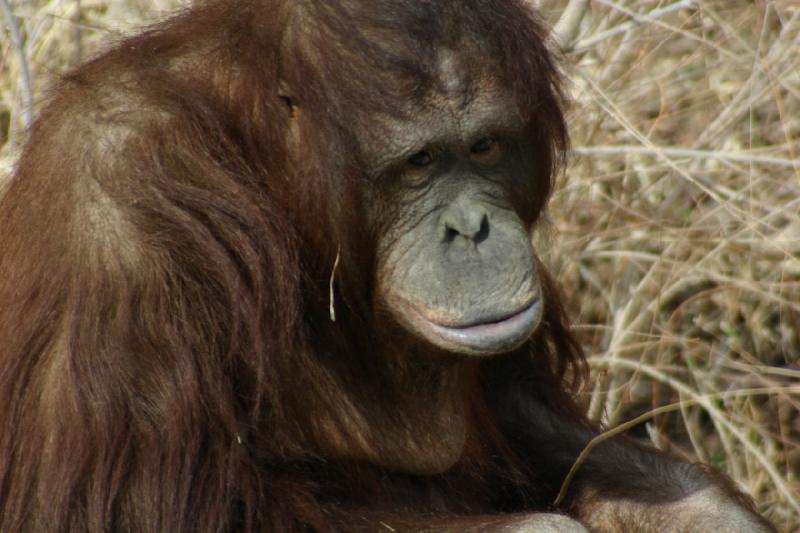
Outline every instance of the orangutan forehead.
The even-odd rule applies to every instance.
[[[441,86],[448,88],[447,92],[436,89],[427,95],[413,113],[404,113],[400,116],[381,112],[370,117],[367,126],[360,130],[359,139],[361,149],[367,160],[375,162],[379,165],[389,164],[396,159],[402,159],[426,147],[465,144],[471,144],[484,137],[491,136],[506,137],[519,135],[524,126],[524,119],[510,92],[479,78],[468,82],[466,77],[458,76],[458,69],[453,62],[445,61],[442,65],[448,77],[442,79]]]
[[[437,70],[436,75],[439,81],[440,86],[443,92],[448,95],[464,94],[468,91],[469,83],[464,63],[464,58],[459,56],[453,50],[445,49],[438,54],[436,65]]]

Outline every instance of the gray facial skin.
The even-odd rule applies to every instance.
[[[424,111],[405,121],[387,120],[384,134],[366,139],[363,144],[370,160],[383,162],[374,173],[392,181],[392,214],[374,212],[381,226],[388,228],[380,245],[384,264],[380,265],[379,294],[399,323],[416,336],[446,351],[480,356],[510,351],[525,341],[538,326],[543,311],[530,234],[510,200],[515,182],[533,179],[524,157],[523,128],[514,103],[504,92],[491,85],[473,81],[468,84],[446,56],[441,60],[442,91],[432,95]]]
[[[448,351],[478,355],[510,351],[526,340],[538,325],[542,308],[537,280],[533,267],[533,254],[527,233],[511,208],[498,199],[497,186],[490,180],[468,179],[469,169],[448,173],[422,204],[420,216],[407,219],[396,228],[399,235],[392,248],[387,261],[391,266],[386,301],[404,326],[431,343]]]

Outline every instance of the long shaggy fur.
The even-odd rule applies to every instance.
[[[544,32],[521,1],[325,1],[242,0],[204,2],[120,45],[65,76],[32,128],[28,143],[0,209],[0,531],[287,531],[309,527],[324,530],[351,523],[379,492],[383,508],[440,512],[488,512],[500,509],[489,494],[465,487],[464,480],[499,479],[524,496],[536,483],[517,462],[485,405],[483,367],[470,368],[465,395],[475,426],[484,428],[453,472],[427,478],[393,475],[367,465],[339,465],[322,458],[306,427],[315,408],[304,391],[326,389],[331,373],[376,401],[391,404],[386,367],[375,353],[393,339],[373,301],[376,228],[360,228],[361,194],[372,186],[361,172],[357,144],[340,120],[359,107],[403,114],[399,106],[432,82],[434,49],[465,44],[449,41],[454,35],[472,39],[494,63],[499,78],[511,89],[538,142],[536,189],[517,191],[538,198],[531,221],[543,207],[566,138],[555,69],[542,43]],[[565,325],[554,288],[547,284],[545,325],[518,354],[550,406],[571,410],[560,380],[581,356]],[[311,113],[318,127],[304,142],[302,165],[288,164],[288,123],[293,103],[282,97],[282,80],[305,88],[296,97],[302,113]],[[337,322],[330,321],[328,284],[337,250],[341,255],[334,298]],[[414,80],[413,87],[397,86],[396,80]]]

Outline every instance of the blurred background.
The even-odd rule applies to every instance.
[[[726,471],[783,531],[800,532],[800,0],[590,0],[561,56],[567,92],[572,148],[538,240],[546,260],[563,286],[573,324],[588,352],[592,375],[580,394],[593,418],[611,427],[642,417],[628,432],[686,458],[710,463]],[[61,73],[186,3],[178,0],[0,0],[0,184],[8,175],[26,137],[25,127]],[[567,0],[528,0],[539,7],[547,24],[557,24]]]

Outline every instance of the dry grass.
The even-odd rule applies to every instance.
[[[661,447],[720,466],[757,500],[761,509],[785,531],[800,531],[800,159],[800,3],[788,0],[677,1],[593,0],[573,50],[565,54],[565,68],[573,99],[570,120],[574,148],[566,176],[551,206],[552,234],[541,241],[556,244],[546,257],[568,291],[574,321],[591,356],[593,375],[586,394],[592,416],[613,426],[667,404],[682,402],[672,413],[663,410],[635,430]],[[55,75],[142,23],[179,4],[176,0],[0,0],[15,9],[31,79],[34,106]],[[4,17],[0,52],[0,175],[7,172],[23,140],[28,97],[18,53]],[[554,23],[565,0],[540,0],[548,20]]]
[[[571,296],[573,316],[591,355],[593,375],[587,394],[591,415],[613,426],[667,403],[684,402],[681,410],[657,417],[638,429],[660,446],[722,467],[759,502],[760,507],[787,532],[800,530],[800,177],[800,3],[783,1],[649,2],[594,0],[574,49],[565,56],[573,103],[570,122],[574,149],[564,182],[550,207],[559,249],[549,259]],[[541,2],[553,19],[565,2]],[[636,17],[666,11],[661,18]],[[696,6],[669,12],[676,4]]]

